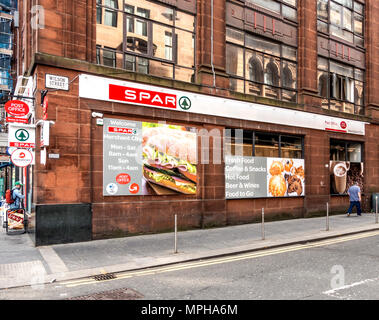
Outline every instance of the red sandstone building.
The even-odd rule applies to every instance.
[[[332,212],[345,212],[348,200],[345,189],[356,180],[363,189],[365,211],[371,211],[371,195],[379,190],[379,55],[376,49],[379,43],[378,25],[379,3],[373,0],[182,0],[148,1],[117,0],[41,1],[20,1],[20,18],[17,53],[17,72],[21,76],[16,91],[20,95],[28,88],[35,99],[35,123],[42,119],[41,91],[47,89],[48,105],[47,120],[55,122],[50,127],[48,146],[35,148],[35,164],[23,173],[28,190],[28,204],[36,245],[61,242],[78,241],[171,230],[175,213],[181,229],[227,225],[257,221],[264,207],[267,219],[304,217],[324,213],[328,202]],[[175,146],[173,152],[160,147],[165,139]],[[37,142],[41,134],[41,127],[37,126]]]

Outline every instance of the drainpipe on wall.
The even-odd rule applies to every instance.
[[[214,6],[214,0],[211,0],[211,64],[213,76],[213,87],[216,87],[216,79],[214,67],[213,58],[214,52],[213,54],[214,48],[213,30],[214,10],[213,11]]]

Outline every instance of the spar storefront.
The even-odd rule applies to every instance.
[[[174,214],[178,214],[181,229],[258,221],[263,206],[268,219],[301,217],[324,211],[328,201],[333,209],[343,211],[347,204],[346,193],[348,187],[358,178],[364,190],[364,168],[365,122],[305,112],[296,109],[282,108],[129,82],[88,75],[79,75],[79,93],[81,104],[92,109],[93,136],[92,207],[93,239],[99,237],[171,230]]]
[[[377,185],[365,172],[370,172],[375,155],[366,148],[371,138],[366,134],[375,135],[377,127],[366,122],[306,112],[298,105],[288,105],[284,108],[226,98],[97,76],[67,72],[63,75],[76,82],[68,90],[49,93],[49,119],[55,122],[50,131],[50,145],[44,149],[36,148],[36,158],[34,192],[34,237],[36,245],[81,241],[146,233],[172,231],[174,215],[178,214],[178,225],[181,230],[201,227],[220,226],[259,221],[264,207],[267,220],[302,217],[324,213],[328,201],[332,212],[345,212],[347,203],[346,189],[357,179],[365,193],[365,200],[369,201],[371,190],[365,190],[367,182]]]

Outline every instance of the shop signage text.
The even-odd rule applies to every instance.
[[[365,135],[365,122],[341,118],[331,117],[319,114],[242,101],[189,92],[146,85],[144,84],[106,78],[83,74],[79,78],[79,97],[104,101],[116,101],[123,103],[174,110],[180,112],[185,112],[213,116],[252,121],[319,130],[323,130],[360,135]]]
[[[10,100],[12,101],[8,101],[5,105],[5,109],[7,113],[13,116],[20,117],[28,115],[30,110],[28,105],[24,102],[19,100]]]
[[[154,91],[144,89],[144,90],[136,88],[122,86],[110,84],[109,87],[109,99],[114,100],[146,105],[165,108],[176,109],[177,95],[171,94]]]
[[[30,126],[24,125],[25,126],[21,125],[11,124],[9,126],[8,140],[9,140],[8,147],[27,148],[35,148],[35,128]]]
[[[46,88],[50,88],[55,89],[68,91],[69,89],[69,78],[67,77],[49,74],[46,74],[45,84]]]
[[[18,149],[12,153],[11,160],[14,165],[18,167],[26,167],[33,163],[33,157],[34,159],[33,153],[25,149]]]

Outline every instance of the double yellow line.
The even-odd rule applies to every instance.
[[[318,247],[330,245],[348,241],[356,240],[379,235],[379,231],[374,231],[372,232],[367,232],[354,235],[319,241],[311,243],[295,245],[273,249],[262,250],[250,253],[240,254],[225,257],[215,258],[211,258],[204,261],[200,261],[185,263],[183,263],[167,266],[152,268],[142,270],[133,272],[121,272],[116,274],[116,278],[107,280],[99,281],[102,282],[111,281],[136,277],[144,276],[189,269],[214,265],[219,264],[239,261],[249,259],[257,258],[272,255]],[[76,280],[65,282],[60,282],[67,287],[74,287],[84,285],[94,284],[100,282],[90,278],[85,278],[87,279]]]

